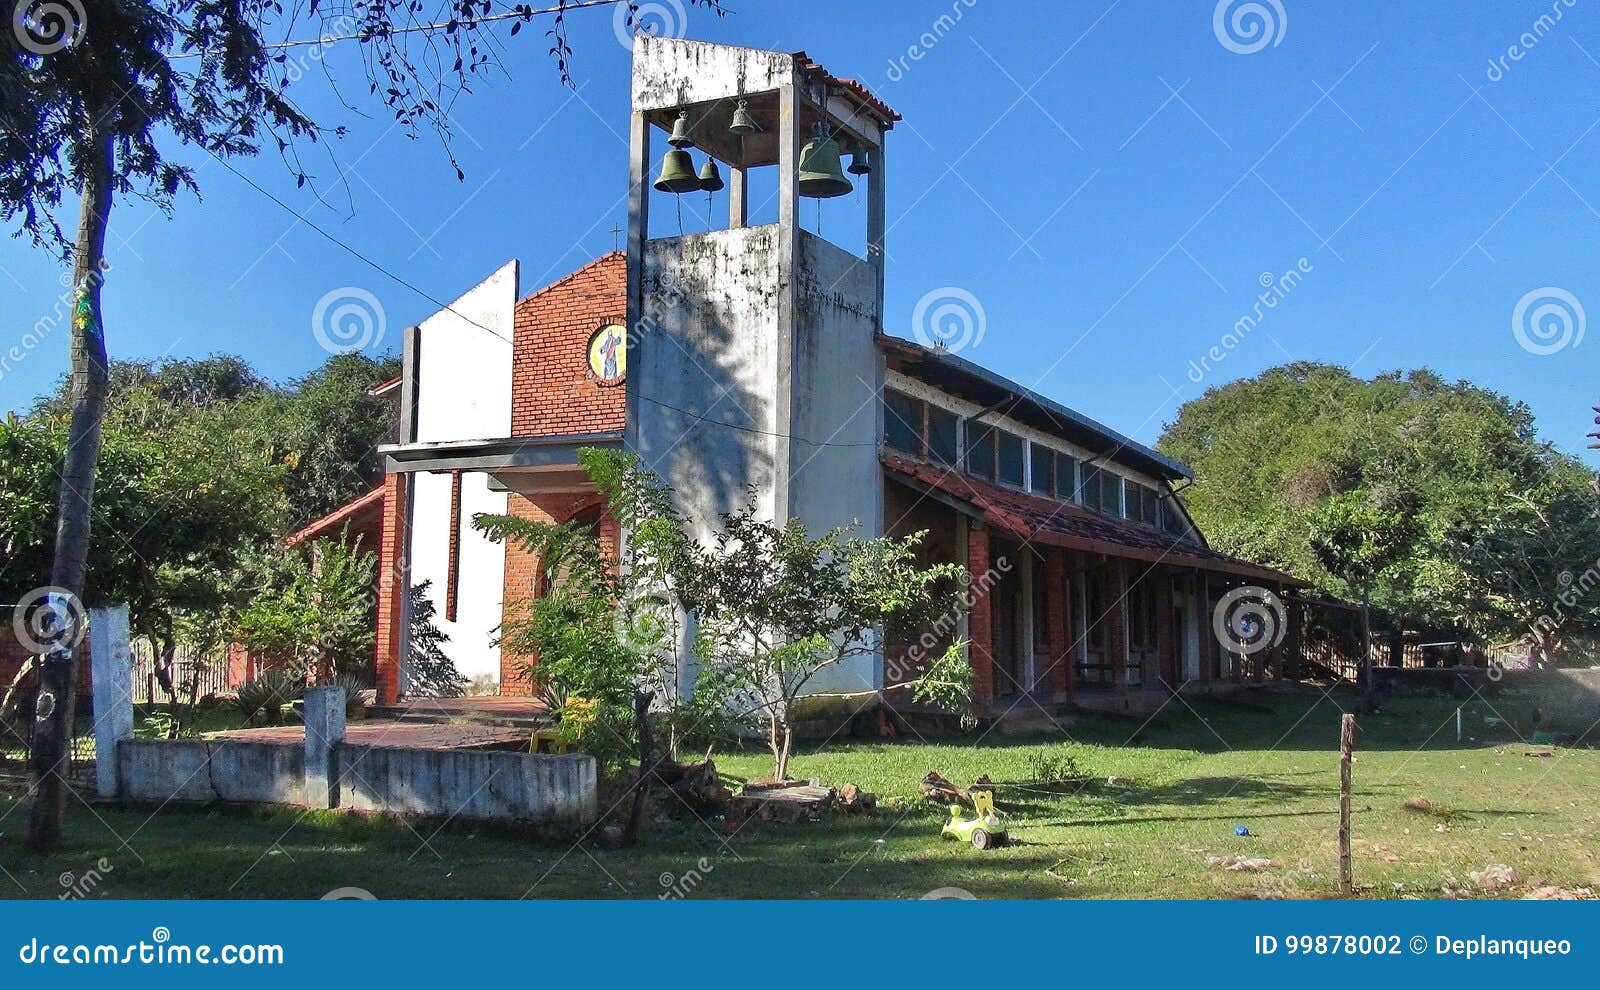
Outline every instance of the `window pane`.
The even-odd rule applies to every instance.
[[[920,401],[900,393],[885,389],[885,442],[890,448],[919,457],[922,453],[920,439],[922,410]]]
[[[1082,470],[1082,482],[1079,501],[1086,506],[1096,509],[1100,509],[1101,470],[1094,466],[1084,466]]]
[[[1101,508],[1103,512],[1115,516],[1120,516],[1122,508],[1121,491],[1121,477],[1113,474],[1103,473],[1101,484]]]
[[[968,422],[968,442],[966,454],[968,472],[983,478],[992,478],[994,473],[993,463],[994,453],[994,429],[977,422]]]
[[[1051,493],[1054,489],[1052,475],[1055,459],[1054,452],[1048,448],[1033,443],[1030,447],[1031,489],[1037,492]]]
[[[1140,520],[1152,526],[1157,524],[1159,512],[1159,495],[1156,489],[1149,488],[1142,488],[1142,498]]]
[[[1001,431],[995,431],[998,441],[999,481],[1021,488],[1024,483],[1024,445],[1021,437]]]
[[[958,417],[953,413],[930,404],[928,408],[928,454],[932,459],[952,467],[957,464],[958,448]]]
[[[1063,454],[1056,454],[1055,494],[1060,498],[1072,500],[1077,500],[1077,476],[1078,462],[1076,458]]]

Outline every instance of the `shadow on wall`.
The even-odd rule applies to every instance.
[[[639,416],[649,427],[640,431],[640,450],[644,466],[660,475],[677,494],[681,508],[706,530],[715,528],[718,516],[744,506],[754,485],[769,508],[774,478],[774,416],[777,381],[778,286],[776,276],[776,227],[736,229],[651,241],[647,248],[645,283],[646,306],[640,330],[645,357]]]

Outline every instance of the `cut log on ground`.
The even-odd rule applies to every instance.
[[[657,782],[682,799],[685,804],[696,810],[724,807],[732,797],[732,792],[722,784],[715,763],[708,759],[702,761],[682,764],[666,761],[658,763],[655,774]]]
[[[971,804],[969,792],[956,786],[944,778],[936,771],[930,770],[920,783],[920,790],[925,799],[938,801],[943,804],[957,803]]]
[[[834,807],[837,793],[831,788],[799,784],[788,786],[766,787],[753,789],[748,787],[733,799],[729,812],[730,818],[742,820],[753,816],[765,821],[794,822],[804,819],[816,819]]]
[[[875,794],[863,791],[853,784],[846,784],[840,790],[838,796],[838,803],[841,810],[848,814],[869,813],[875,810],[877,803]]]

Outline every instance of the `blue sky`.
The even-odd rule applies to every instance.
[[[1203,389],[1297,358],[1343,363],[1361,374],[1425,365],[1528,401],[1547,440],[1580,455],[1600,388],[1600,330],[1575,339],[1589,318],[1600,319],[1600,12],[1583,0],[1425,4],[1224,0],[1220,30],[1213,2],[1089,2],[733,0],[728,18],[657,4],[691,38],[810,53],[838,75],[859,77],[906,117],[889,142],[888,332],[912,337],[919,299],[965,289],[983,310],[982,339],[965,332],[966,355],[1146,442]],[[525,293],[612,248],[612,225],[625,222],[628,54],[606,9],[571,14],[576,93],[561,87],[539,29],[503,39],[508,73],[460,101],[455,146],[467,179],[458,183],[434,139],[410,140],[370,104],[354,115],[333,98],[316,67],[293,91],[323,122],[349,125],[332,158],[310,150],[318,191],[298,189],[272,154],[235,166],[329,231],[436,298],[449,300],[509,258],[521,258]],[[436,306],[346,254],[224,169],[209,163],[199,173],[204,199],[181,198],[171,219],[131,199],[114,213],[104,317],[114,357],[236,353],[279,380],[306,371],[327,356],[311,331],[314,306],[328,291],[351,285],[372,292],[386,315],[382,351]],[[0,334],[9,348],[59,296],[61,266],[21,240],[0,240]],[[0,371],[0,408],[24,408],[66,368],[65,340],[55,336]],[[1231,349],[1222,340],[1240,318],[1255,314],[1264,279],[1298,268],[1301,277]],[[1230,15],[1252,5],[1272,22],[1266,41],[1229,30]],[[326,59],[353,97],[364,91],[348,44]],[[842,224],[859,202],[826,203],[822,223]]]

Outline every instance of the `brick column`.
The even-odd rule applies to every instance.
[[[1164,569],[1151,579],[1156,582],[1155,606],[1157,610],[1157,653],[1161,678],[1175,691],[1182,680],[1179,665],[1178,636],[1173,621],[1172,577]]]
[[[408,562],[406,558],[407,479],[405,475],[392,473],[386,476],[377,582],[376,677],[377,700],[380,705],[393,705],[398,701],[399,667],[405,640],[405,602],[409,585]]]
[[[993,694],[993,639],[990,595],[980,583],[991,568],[989,531],[979,524],[974,524],[969,528],[967,565],[969,577],[968,593],[970,597],[968,616],[969,660],[972,671],[972,700],[975,714],[983,715],[988,713]]]
[[[1076,552],[1063,551],[1063,572],[1061,588],[1067,638],[1063,667],[1066,680],[1066,694],[1069,702],[1075,695],[1076,678],[1077,640],[1085,635],[1086,630],[1079,628],[1075,591],[1083,579],[1081,563]]]
[[[1126,693],[1127,686],[1128,647],[1126,625],[1126,566],[1121,558],[1111,558],[1104,571],[1108,584],[1106,599],[1107,609],[1103,616],[1096,618],[1105,624],[1107,631],[1107,662],[1112,665],[1117,691]]]
[[[1049,680],[1052,696],[1058,700],[1067,700],[1070,696],[1069,676],[1072,663],[1070,654],[1068,585],[1065,564],[1065,550],[1054,549],[1046,551],[1043,579],[1046,583],[1046,614],[1048,645],[1051,665],[1049,673]]]
[[[505,542],[502,602],[505,617],[512,615],[535,593],[539,566],[538,558],[515,540]],[[500,649],[500,674],[499,693],[503,696],[526,696],[531,694],[531,686],[523,666],[537,658],[516,654],[503,643]],[[508,496],[507,514],[515,518],[551,521],[549,514],[536,507],[524,495],[513,493]]]

